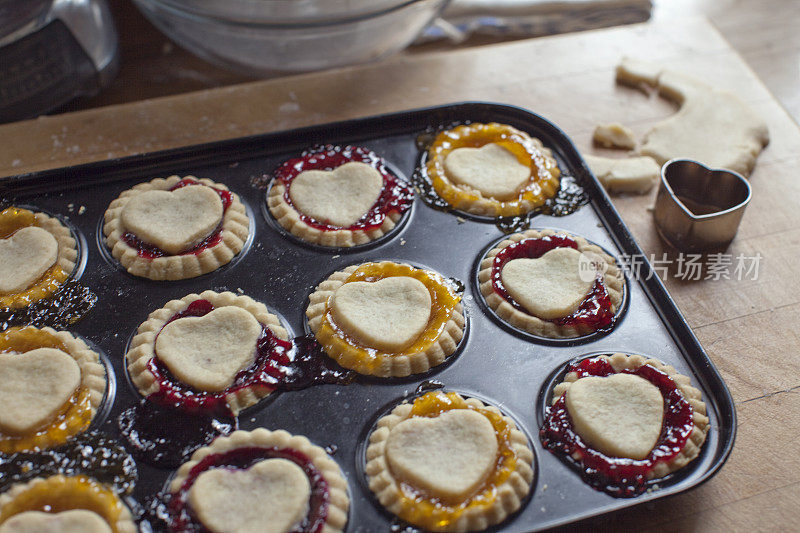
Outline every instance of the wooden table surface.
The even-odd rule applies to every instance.
[[[800,69],[796,68],[800,54],[800,4],[795,0],[653,0],[653,20],[669,20],[677,17],[704,16],[715,26],[796,120],[800,122]],[[96,96],[75,100],[59,111],[74,111],[171,95],[253,81],[251,77],[230,72],[204,61],[175,45],[142,16],[131,0],[108,0],[119,33],[121,70],[111,84]],[[478,35],[460,43],[441,41],[411,47],[402,53],[412,55],[497,43],[506,40],[508,36]]]
[[[656,61],[665,66],[681,70],[734,91],[763,116],[770,126],[771,143],[759,158],[752,180],[754,194],[730,253],[763,256],[756,280],[682,281],[669,276],[666,285],[733,392],[739,418],[737,442],[729,462],[713,480],[688,493],[594,520],[589,525],[617,530],[779,530],[796,528],[800,515],[800,456],[796,451],[800,430],[800,385],[800,339],[794,326],[800,313],[800,280],[794,275],[800,255],[800,228],[798,224],[800,129],[713,26],[700,17],[675,23],[658,20],[647,24],[428,55],[400,57],[378,65],[248,84],[50,117],[0,126],[0,176],[373,114],[465,100],[485,100],[520,105],[548,117],[571,135],[580,150],[591,151],[589,140],[596,123],[620,120],[641,135],[655,122],[675,112],[672,104],[614,84],[614,67],[624,54]],[[648,208],[653,202],[653,194],[614,199],[619,210],[647,254],[669,252],[657,238]]]

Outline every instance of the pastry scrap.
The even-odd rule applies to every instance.
[[[0,452],[7,453],[44,450],[60,445],[88,428],[102,403],[107,386],[107,377],[99,356],[81,340],[64,331],[29,326],[10,328],[0,333],[0,395]]]
[[[568,456],[583,469],[585,480],[594,487],[616,496],[627,497],[635,496],[646,490],[648,481],[662,478],[684,467],[698,456],[709,429],[706,407],[699,390],[691,386],[689,378],[680,374],[672,367],[655,360],[636,355],[616,353],[582,360],[571,365],[563,381],[555,387],[544,425],[540,433],[544,446],[554,452]]]
[[[400,405],[377,422],[377,429],[371,434],[366,454],[366,472],[370,488],[387,510],[414,525],[433,531],[478,531],[500,523],[520,508],[533,480],[533,454],[526,438],[511,420],[494,407],[473,398],[466,399],[455,392],[432,391]]]
[[[633,150],[636,145],[636,138],[634,132],[629,128],[621,124],[614,123],[604,124],[596,126],[593,135],[593,142],[597,145],[607,148],[624,149]]]
[[[607,158],[587,154],[583,156],[590,169],[610,193],[633,193],[642,194],[648,192],[658,182],[661,167],[653,158],[646,156],[623,158]]]
[[[342,366],[363,374],[385,377],[399,377],[425,372],[439,364],[455,352],[464,334],[465,322],[460,298],[439,274],[407,265],[385,261],[355,265],[334,273],[319,285],[309,298],[310,303],[306,313],[310,329],[326,353]]]
[[[581,337],[612,326],[623,300],[624,276],[614,259],[597,246],[576,235],[552,230],[529,230],[511,235],[489,251],[481,262],[479,273],[480,290],[487,304],[499,318],[514,327],[534,335],[558,339]]]
[[[0,307],[13,308],[21,308],[52,295],[66,282],[75,269],[77,258],[77,244],[69,229],[57,219],[40,212],[35,213],[26,209],[15,207],[8,207],[0,212]]]
[[[14,485],[6,492],[0,495],[0,533],[135,533],[139,531],[128,508],[111,489],[88,477],[55,475],[47,478],[36,478],[27,482]]]
[[[523,215],[532,211],[554,196],[560,187],[560,171],[549,149],[545,148],[539,140],[510,126],[496,123],[483,124],[473,123],[440,132],[428,150],[428,157],[425,169],[436,193],[454,209],[477,215],[494,217]]]
[[[281,226],[295,236],[309,243],[331,247],[350,247],[370,242],[382,237],[393,229],[412,205],[414,197],[412,188],[387,170],[383,160],[376,154],[364,148],[348,146],[343,148],[328,145],[307,151],[300,157],[286,161],[276,170],[274,180],[268,195],[268,205],[271,213]]]
[[[310,443],[306,437],[292,435],[283,430],[273,431],[260,428],[250,432],[237,431],[226,437],[218,437],[211,445],[198,449],[189,461],[181,466],[170,486],[170,499],[168,503],[171,530],[176,533],[203,529],[215,533],[232,531],[284,533],[295,532],[333,533],[343,531],[346,524],[349,501],[346,482],[338,466],[323,449]]]
[[[281,325],[279,319],[262,304],[246,296],[227,292],[206,291],[168,302],[164,307],[153,312],[139,327],[125,358],[131,379],[142,395],[157,403],[177,408],[190,413],[222,413],[236,415],[272,392],[283,371],[281,366],[288,362],[287,353],[291,347],[287,332]]]
[[[133,275],[156,280],[176,280],[196,277],[215,270],[231,261],[243,248],[249,233],[249,220],[244,206],[236,195],[225,186],[206,179],[172,176],[165,179],[159,178],[137,185],[123,193],[111,203],[105,214],[104,231],[107,245],[116,259]]]
[[[657,88],[660,95],[679,104],[681,109],[677,113],[653,127],[645,136],[640,149],[640,154],[653,157],[660,165],[673,158],[688,158],[696,160],[712,168],[732,169],[748,177],[754,166],[756,158],[769,141],[769,135],[766,123],[748,106],[732,93],[711,86],[690,76],[668,70],[647,62],[625,58],[617,68],[617,83],[636,86],[643,84]]]

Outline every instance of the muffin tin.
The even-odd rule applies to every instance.
[[[464,283],[463,302],[470,328],[457,354],[428,373],[400,379],[356,378],[351,385],[318,385],[302,390],[277,393],[240,415],[239,428],[286,429],[330,450],[346,476],[352,501],[348,531],[387,531],[399,522],[383,511],[368,489],[362,468],[365,440],[377,419],[401,400],[438,385],[494,404],[516,421],[533,446],[536,473],[531,495],[520,511],[497,529],[510,532],[533,531],[567,523],[681,492],[706,481],[720,469],[732,449],[736,425],[734,406],[726,386],[657,277],[645,261],[638,279],[628,279],[624,310],[609,333],[550,343],[500,324],[483,302],[475,280],[480,258],[504,235],[494,224],[433,208],[418,198],[397,229],[375,243],[349,249],[328,249],[302,244],[277,227],[264,206],[270,173],[283,161],[316,144],[361,145],[378,153],[399,178],[410,180],[421,159],[418,137],[441,127],[472,121],[506,123],[528,132],[553,151],[564,176],[572,176],[587,194],[590,202],[567,216],[535,215],[530,227],[562,229],[582,236],[608,250],[613,256],[643,254],[597,180],[592,176],[567,135],[543,118],[523,109],[487,103],[466,103],[399,113],[136,156],[8,178],[0,183],[0,195],[5,202],[32,206],[68,219],[89,257],[78,281],[98,295],[95,307],[69,329],[98,346],[107,355],[116,376],[116,389],[109,387],[110,414],[99,429],[110,438],[119,436],[115,417],[141,398],[125,377],[124,355],[130,338],[147,315],[170,300],[207,289],[239,291],[261,302],[283,319],[289,331],[302,335],[307,298],[318,282],[336,270],[365,261],[389,259],[424,265]],[[621,500],[590,488],[569,465],[541,447],[538,434],[550,388],[570,360],[587,355],[619,351],[645,354],[661,360],[691,377],[707,403],[712,428],[699,459],[639,497]],[[172,174],[193,175],[222,182],[239,195],[251,215],[251,242],[232,263],[196,279],[158,283],[128,275],[106,251],[102,235],[102,216],[109,203],[133,184]],[[132,495],[140,502],[162,489],[173,472],[138,462],[139,480]]]

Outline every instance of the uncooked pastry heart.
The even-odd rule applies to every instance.
[[[203,525],[215,533],[229,532],[244,533],[287,533],[307,515],[311,488],[307,476],[299,466],[289,460],[278,458],[260,461],[246,470],[237,470],[218,468],[202,472],[189,491],[189,504]]]
[[[662,429],[664,401],[659,389],[644,378],[630,374],[614,374],[607,377],[587,377],[581,378],[571,384],[566,394],[566,406],[576,431],[587,444],[605,454],[614,457],[625,457],[633,459],[643,459],[647,457],[659,439]]]
[[[195,388],[205,391],[214,392],[222,391],[230,386],[239,372],[253,364],[255,355],[257,341],[262,332],[262,326],[251,313],[239,307],[228,306],[218,308],[201,317],[184,317],[169,323],[163,328],[156,339],[155,348],[157,356],[180,381]]]
[[[39,511],[28,511],[13,516],[4,522],[0,528],[0,533],[111,533],[112,529],[104,519],[96,513],[85,509],[74,509],[57,513],[47,513]]]
[[[594,275],[587,275],[580,270],[583,265],[588,265],[589,261],[581,261],[582,253],[572,248],[560,247],[550,250],[537,259],[524,258],[512,260],[505,264],[501,272],[501,280],[510,296],[530,313],[544,320],[564,317],[575,311],[586,297],[594,282]]]
[[[431,302],[430,293],[423,283],[414,278],[402,276],[384,278],[376,282],[354,282],[346,283],[336,290],[332,298],[331,308],[336,323],[348,335],[369,347],[390,352],[398,352],[410,345],[425,329],[431,316]]]
[[[175,255],[187,250],[201,241],[215,230],[223,219],[223,205],[218,193],[209,187],[202,185],[190,185],[172,191],[156,190],[149,190],[134,196],[125,204],[121,216],[123,226],[142,240],[170,254]]]
[[[75,359],[63,351],[52,348],[39,348],[23,353],[0,353],[0,360],[0,419],[0,428],[3,432],[20,435],[28,434],[44,425],[55,417],[81,384],[81,370]]]
[[[455,183],[469,186],[487,196],[500,200],[513,199],[518,193],[519,188],[530,179],[531,171],[529,167],[520,163],[514,154],[499,144],[491,143],[478,148],[458,148],[449,153],[445,159],[444,163],[448,178]]]
[[[58,244],[54,236],[42,228],[31,226],[20,229],[8,238],[0,240],[0,294],[5,294],[21,292],[29,287],[38,279],[56,262],[58,251]]]
[[[390,467],[399,478],[428,493],[452,502],[462,501],[477,490],[493,470],[497,461],[498,443],[494,428],[486,417],[471,409],[455,409],[444,412],[435,418],[413,417],[399,423],[391,431],[386,442],[386,455]]]
[[[331,171],[311,170],[302,172],[292,180],[289,190],[290,198],[299,211],[317,221],[339,227],[348,227],[353,225],[367,213],[379,198],[383,185],[383,178],[377,170],[369,165],[359,162],[349,162]]]

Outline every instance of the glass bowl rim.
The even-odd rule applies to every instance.
[[[436,9],[444,7],[451,0],[387,0],[376,8],[332,13],[323,13],[317,16],[304,15],[297,12],[297,0],[226,0],[223,6],[213,6],[213,0],[205,0],[200,6],[197,1],[185,0],[133,0],[147,10],[155,8],[167,10],[178,16],[202,19],[212,19],[216,22],[228,25],[254,27],[263,29],[271,27],[283,29],[304,28],[347,24],[380,17],[399,11],[416,4],[432,3]],[[296,12],[282,17],[269,12],[279,6],[285,6],[289,12]]]

